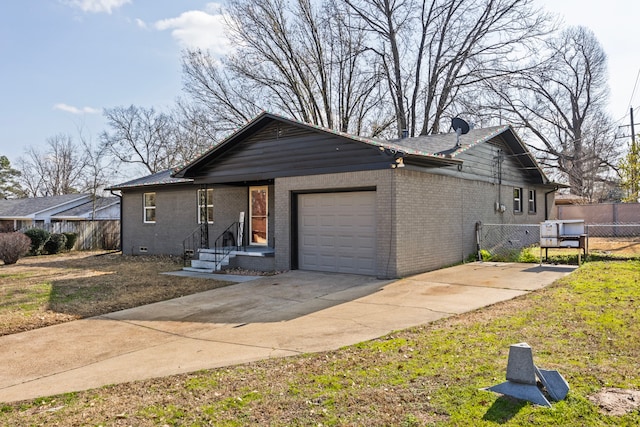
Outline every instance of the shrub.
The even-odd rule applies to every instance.
[[[485,262],[493,260],[492,256],[490,252],[484,249],[480,250],[480,255],[483,259],[481,261]],[[472,252],[468,257],[466,261],[468,262],[472,262],[479,261],[478,258],[478,253],[476,252]]]
[[[537,255],[533,249],[534,248],[524,248],[520,253],[518,258],[518,262],[525,263],[536,263],[540,261],[540,258],[538,253]]]
[[[67,238],[64,234],[54,233],[50,237],[47,241],[44,246],[45,251],[49,254],[56,254],[64,250],[67,242]]]
[[[11,232],[7,233],[0,233],[0,259],[6,264],[15,264],[18,260],[21,257],[28,253],[31,246],[31,239],[24,234],[19,232]]]
[[[65,250],[69,251],[73,249],[77,240],[77,234],[72,232],[64,232],[66,233],[62,233],[67,239],[65,247]]]
[[[37,228],[32,228],[25,231],[24,234],[31,239],[31,245],[29,253],[32,255],[37,255],[41,254],[45,244],[50,237],[51,234],[46,230]]]
[[[482,249],[480,252],[482,259],[482,261],[490,261],[492,260],[492,256],[490,252],[488,250]]]

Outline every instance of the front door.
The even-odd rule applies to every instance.
[[[249,196],[250,216],[249,220],[250,230],[250,244],[253,245],[267,246],[268,226],[268,186],[261,186],[259,187],[250,187]]]

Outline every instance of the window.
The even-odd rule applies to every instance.
[[[513,193],[513,205],[514,213],[522,213],[522,206],[523,208],[522,201],[522,188],[514,188]]]
[[[144,223],[156,223],[156,193],[144,193]]]
[[[213,211],[213,189],[199,189],[198,192],[198,223],[201,224],[205,222],[205,221],[210,224],[214,222],[213,219],[214,212]]]
[[[528,211],[531,215],[536,213],[536,190],[529,190],[528,193]]]

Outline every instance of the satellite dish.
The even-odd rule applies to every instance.
[[[460,147],[460,135],[467,134],[470,129],[469,124],[464,120],[455,116],[452,120],[451,128],[452,127],[456,133],[456,147]]]
[[[460,118],[456,117],[452,119],[452,123],[451,126],[458,135],[466,134],[469,132],[470,128],[469,124],[464,120]]]

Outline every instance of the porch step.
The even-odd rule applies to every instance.
[[[225,259],[220,259],[219,261],[211,260],[207,260],[197,259],[191,260],[191,267],[201,269],[213,269],[215,270],[217,266],[223,267],[229,265],[228,257]]]
[[[216,273],[216,270],[214,269],[199,268],[189,267],[183,267],[182,270],[185,271],[201,273]]]
[[[224,254],[213,252],[205,252],[201,250],[199,253],[199,255],[198,259],[202,261],[207,261],[218,262],[229,256],[229,254]]]
[[[205,248],[197,250],[197,255],[198,259],[192,259],[190,267],[183,267],[184,271],[207,273],[214,273],[229,265],[231,260],[236,256],[267,257],[274,257],[274,250],[270,248],[252,248],[254,249],[243,248],[243,250],[232,250],[226,254],[218,252],[214,249],[203,249]]]
[[[184,267],[183,270],[186,271],[206,273],[214,273],[229,265],[229,260],[235,256],[231,253],[220,253],[213,249],[201,249],[197,251],[198,259],[191,259],[191,267]]]

